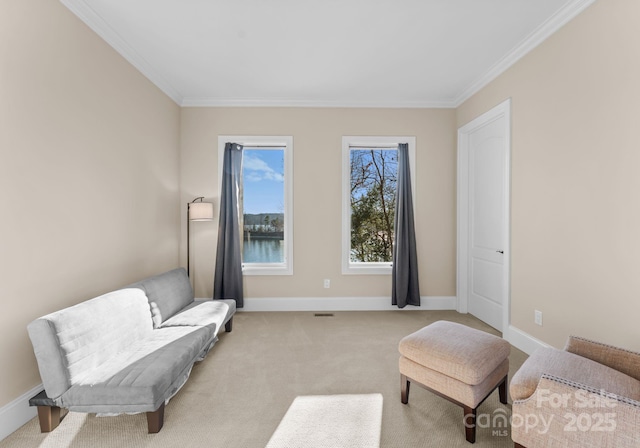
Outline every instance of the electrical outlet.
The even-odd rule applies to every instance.
[[[330,288],[330,279],[324,279],[323,284],[324,288]]]
[[[536,325],[542,326],[543,324],[543,316],[541,311],[537,310],[535,310],[534,313],[534,321]]]

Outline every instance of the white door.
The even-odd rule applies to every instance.
[[[508,247],[509,217],[509,169],[510,135],[509,102],[500,105],[459,129],[459,171],[462,163],[466,166],[459,175],[464,175],[466,180],[458,187],[465,190],[459,193],[459,219],[467,221],[462,225],[459,221],[459,232],[466,232],[466,238],[459,242],[465,244],[458,250],[464,252],[464,256],[459,256],[458,262],[466,265],[462,271],[464,277],[458,280],[466,283],[460,292],[465,296],[467,311],[500,331],[508,324],[509,276]]]

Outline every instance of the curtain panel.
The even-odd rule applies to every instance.
[[[214,282],[214,299],[235,299],[237,308],[243,307],[242,257],[240,239],[242,234],[240,229],[239,210],[239,192],[242,169],[243,147],[235,143],[226,143],[224,153],[218,236]]]
[[[396,200],[395,220],[392,277],[392,304],[402,308],[408,305],[420,306],[420,294],[419,289],[417,255],[411,185],[408,144],[402,142],[398,147],[398,166]]]

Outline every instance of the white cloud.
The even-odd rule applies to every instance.
[[[283,182],[284,178],[282,174],[277,172],[267,165],[268,164],[259,158],[254,156],[245,155],[243,159],[243,168],[245,172],[245,180],[256,182],[264,180],[269,180],[279,182]]]

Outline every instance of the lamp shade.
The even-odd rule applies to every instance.
[[[207,202],[194,202],[189,204],[189,221],[206,221],[213,220],[214,216],[213,211],[213,203]]]

